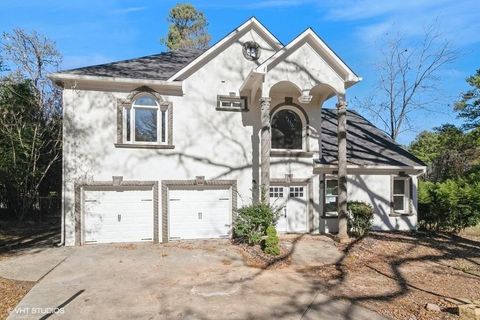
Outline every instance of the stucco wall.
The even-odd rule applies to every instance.
[[[132,149],[115,147],[117,126],[116,111],[118,98],[126,98],[130,92],[112,92],[64,88],[64,189],[65,235],[66,245],[73,245],[75,237],[74,222],[74,184],[92,181],[111,181],[112,176],[123,176],[123,180],[150,181],[193,179],[197,176],[203,176],[207,179],[222,179],[237,180],[238,190],[238,206],[249,204],[254,196],[252,186],[253,182],[259,183],[260,150],[260,117],[258,95],[253,101],[249,100],[249,112],[216,111],[217,95],[227,95],[238,90],[250,71],[275,52],[253,29],[238,38],[225,50],[183,81],[184,96],[162,96],[165,100],[173,103],[173,149]],[[297,158],[277,156],[271,158],[271,179],[282,179],[289,173],[296,179],[311,179],[313,198],[310,202],[315,232],[326,231],[319,217],[322,211],[319,176],[313,173],[313,158],[319,156],[314,154],[309,157],[302,156]],[[285,96],[293,97],[293,102],[300,105],[309,119],[308,137],[304,138],[310,151],[317,153],[320,145],[320,106],[318,100],[307,104],[300,104],[297,99],[300,93],[294,90],[284,94],[272,94],[271,108],[285,102]],[[385,209],[381,197],[388,197],[389,182],[383,177],[362,176],[361,180],[350,179],[349,184],[349,193],[352,199],[373,199],[381,213]],[[246,60],[242,53],[242,43],[251,40],[258,42],[262,49],[261,59],[255,62]],[[375,225],[382,229],[397,225],[403,228],[414,221],[405,222],[378,218]],[[292,55],[292,59],[302,60],[302,69],[311,69],[309,63],[319,66],[318,59],[303,59]],[[296,71],[286,68],[283,73],[275,73],[276,80],[288,80],[287,75]],[[335,81],[330,69],[325,69],[325,79]],[[373,198],[360,188],[366,188],[378,194],[378,198]],[[306,46],[302,52],[306,56],[312,55],[311,49]],[[158,239],[162,237],[160,224]]]
[[[387,174],[383,175],[378,174],[374,175],[359,174],[357,175],[349,175],[347,181],[348,201],[360,201],[370,203],[374,209],[373,230],[400,230],[404,231],[409,230],[416,230],[417,222],[417,186],[418,182],[416,177],[412,175],[412,181],[411,214],[409,215],[398,215],[392,214],[390,205],[391,197],[391,182],[392,176]],[[336,219],[321,219],[320,228],[320,232],[338,232],[338,226]]]
[[[86,181],[109,181],[114,176],[123,176],[123,180],[156,180],[193,179],[197,176],[203,176],[207,179],[230,179],[238,181],[238,206],[250,203],[252,198],[252,180],[259,181],[259,131],[260,121],[257,101],[249,107],[250,112],[228,112],[215,110],[217,95],[237,91],[251,69],[273,54],[273,49],[252,30],[244,35],[214,59],[210,61],[184,81],[184,97],[164,96],[165,100],[173,102],[173,150],[116,148],[116,114],[117,98],[126,98],[130,92],[114,92],[68,89],[64,89],[64,204],[66,245],[74,245],[74,184]],[[246,60],[242,53],[242,42],[256,40],[262,46],[262,56],[260,61],[254,62]]]

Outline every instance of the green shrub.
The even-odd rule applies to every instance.
[[[373,222],[373,208],[370,204],[363,202],[355,201],[351,201],[347,203],[347,208],[349,212],[349,216],[347,222],[349,231],[353,234],[360,237],[366,235],[370,230],[372,226]]]
[[[243,242],[253,245],[259,244],[265,235],[268,227],[275,224],[278,218],[278,210],[272,206],[261,203],[258,203],[243,207],[237,210],[233,226],[234,237]]]
[[[480,221],[480,181],[477,174],[474,173],[463,178],[449,179],[437,183],[425,181],[420,181],[418,194],[419,212],[418,217],[420,227],[427,230],[453,232],[457,232],[466,228],[477,225]]]
[[[280,254],[279,240],[275,227],[271,224],[266,230],[266,236],[262,250],[267,254],[277,256]]]

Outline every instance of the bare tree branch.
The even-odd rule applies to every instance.
[[[439,70],[446,65],[453,62],[457,57],[458,53],[449,41],[445,40],[434,24],[425,28],[423,37],[419,43],[409,43],[399,34],[389,37],[381,45],[382,59],[376,66],[378,77],[378,84],[375,88],[375,93],[365,100],[361,107],[379,119],[392,139],[396,140],[401,133],[412,129],[411,118],[412,112],[418,110],[431,111],[430,107],[438,101],[438,92]],[[430,100],[430,96],[435,97]]]

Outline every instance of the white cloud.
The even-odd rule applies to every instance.
[[[387,1],[369,0],[360,1],[349,0],[340,2],[328,2],[320,5],[326,12],[324,19],[337,21],[351,21],[356,22],[357,26],[354,31],[360,39],[367,43],[371,43],[374,38],[378,38],[383,33],[399,32],[408,37],[413,37],[422,35],[425,27],[435,23],[441,33],[454,42],[457,46],[462,46],[480,42],[480,13],[478,0],[464,0],[460,1],[452,0],[391,0]]]
[[[125,8],[121,8],[117,9],[111,11],[112,14],[128,14],[128,13],[144,11],[147,8],[145,7],[129,7]]]

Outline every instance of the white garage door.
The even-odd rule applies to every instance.
[[[169,239],[196,239],[219,238],[228,237],[231,229],[231,193],[230,189],[217,190],[205,188],[206,189],[176,190],[169,190]]]
[[[84,216],[84,243],[132,242],[149,241],[153,241],[153,192],[151,187],[141,188],[135,187],[135,189],[124,187],[118,187],[120,188],[91,191],[84,191],[84,204],[83,208]]]

